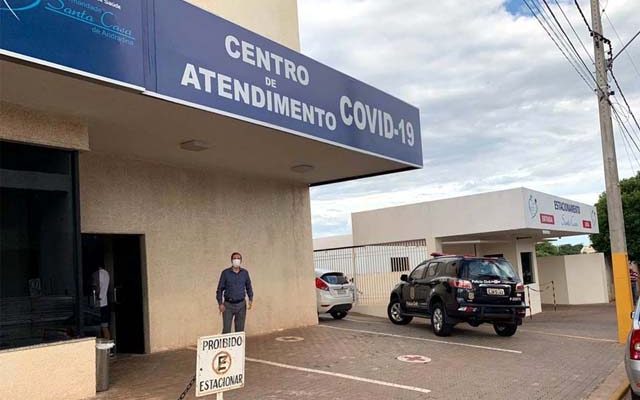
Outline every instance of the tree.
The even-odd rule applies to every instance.
[[[583,246],[582,244],[570,245],[572,244],[563,244],[558,247],[558,255],[573,255],[580,254],[581,250],[582,250]]]
[[[558,247],[549,242],[545,241],[544,242],[536,244],[536,255],[539,257],[551,256],[555,256],[558,255]]]
[[[640,260],[640,171],[636,176],[619,181],[621,190],[627,246],[630,261],[631,260]],[[606,193],[602,193],[596,205],[598,215],[599,229],[600,233],[590,235],[593,246],[597,251],[607,253],[611,252],[607,212]]]
[[[583,247],[583,244],[570,245],[572,244],[565,244],[558,246],[546,241],[541,243],[536,244],[536,254],[538,257],[553,256],[559,256],[580,254]]]

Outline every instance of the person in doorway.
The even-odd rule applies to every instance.
[[[217,288],[216,294],[219,310],[223,317],[223,334],[230,333],[233,319],[235,327],[235,332],[240,332],[244,330],[246,314],[246,310],[252,308],[253,300],[253,291],[250,277],[248,271],[242,267],[242,255],[235,251],[231,256],[232,266],[223,270],[221,274]],[[248,303],[245,301],[248,296]]]
[[[629,270],[630,278],[632,293],[633,303],[636,304],[638,299],[638,276],[639,278],[638,264],[634,261],[633,261],[629,263]]]
[[[99,305],[100,310],[101,332],[102,338],[110,340],[111,336],[109,327],[110,319],[110,308],[108,302],[108,292],[110,281],[110,275],[103,267],[99,267],[93,274],[93,281],[94,285],[97,289],[98,296],[97,301],[97,305]]]

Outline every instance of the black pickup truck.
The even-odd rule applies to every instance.
[[[500,336],[513,336],[526,313],[527,307],[524,300],[524,286],[508,261],[502,258],[471,257],[465,256],[438,255],[420,264],[408,275],[402,275],[400,283],[392,290],[387,311],[391,322],[398,325],[408,324],[415,317],[430,318],[433,331],[438,336],[450,336],[453,326],[458,323],[466,322],[475,327],[483,323],[492,323],[495,331]]]

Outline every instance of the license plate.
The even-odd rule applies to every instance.
[[[342,289],[338,289],[340,290],[336,290],[336,293],[339,295],[344,295],[346,294],[346,290]]]
[[[500,288],[487,288],[487,294],[490,295],[503,295],[505,294],[504,289]]]

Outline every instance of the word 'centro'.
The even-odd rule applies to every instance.
[[[225,48],[229,56],[235,59],[240,59],[246,63],[269,72],[274,72],[276,75],[281,76],[305,86],[309,85],[309,71],[302,65],[297,65],[293,62],[285,58],[246,41],[237,39],[234,35],[227,35],[225,39]]]

